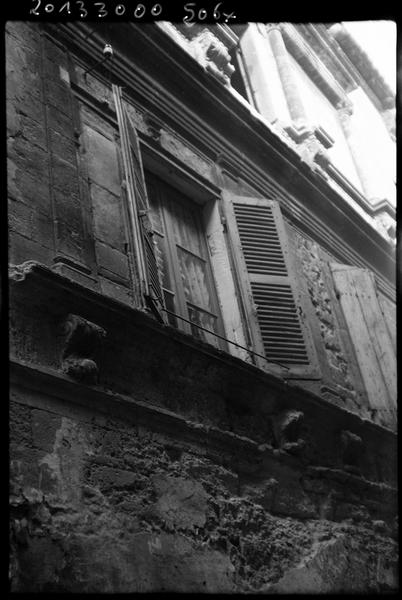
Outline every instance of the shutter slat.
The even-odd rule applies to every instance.
[[[288,270],[274,214],[270,206],[241,205],[234,202],[234,209],[245,262],[249,273],[253,298],[257,308],[257,314],[264,350],[268,358],[288,364],[309,364],[309,359],[292,290],[288,278]],[[257,282],[253,281],[253,273],[266,276],[266,280]],[[283,277],[283,283],[279,284],[269,280],[270,276]],[[289,327],[286,331],[278,331],[278,324]]]

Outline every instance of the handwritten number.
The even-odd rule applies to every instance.
[[[70,2],[66,2],[59,10],[59,14],[60,13],[64,10],[66,10],[67,14],[71,14],[70,6]]]
[[[84,18],[88,15],[88,11],[86,9],[83,1],[81,0],[77,0],[76,3],[77,4],[79,5],[81,11],[79,16],[82,18]]]
[[[41,0],[37,0],[37,4],[35,7],[30,10],[30,14],[33,14],[40,17],[39,12],[36,12],[40,6],[41,2]],[[33,0],[34,4],[36,1],[36,0]]]
[[[93,4],[95,5],[94,6],[100,7],[97,16],[101,18],[107,16],[109,11],[105,10],[105,3],[101,2],[97,2]]]
[[[221,15],[218,9],[222,2],[219,2],[215,7],[213,12],[213,16],[215,20],[219,20],[221,16]]]
[[[161,14],[162,10],[162,6],[159,4],[155,4],[151,10],[151,14],[154,16],[158,16]]]
[[[137,18],[139,18],[143,17],[146,9],[144,5],[140,4],[138,4],[134,12],[134,16]]]
[[[193,25],[192,20],[193,20],[195,16],[195,12],[191,7],[195,6],[195,3],[189,3],[185,5],[184,6],[184,11],[186,11],[192,13],[190,17],[189,15],[184,16],[183,21],[187,26],[191,26]]]

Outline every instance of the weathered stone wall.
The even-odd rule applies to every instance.
[[[178,440],[132,423],[69,407],[67,417],[54,401],[52,410],[31,407],[32,399],[18,391],[11,409],[12,438],[11,533],[11,571],[13,591],[61,592],[136,592],[159,591],[194,592],[274,591],[287,592],[377,592],[396,589],[396,543],[388,526],[382,521],[371,522],[362,511],[355,512],[346,507],[336,522],[328,517],[314,518],[307,507],[288,517],[289,507],[274,500],[276,483],[273,477],[245,486],[238,470],[206,456],[206,451],[189,447]],[[52,398],[41,397],[35,401],[52,403]]]

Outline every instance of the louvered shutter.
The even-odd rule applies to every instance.
[[[266,356],[268,368],[275,371],[279,369],[282,375],[293,378],[316,378],[320,376],[314,347],[302,306],[303,302],[290,255],[286,232],[278,202],[271,200],[242,197],[224,194],[225,204],[228,220],[228,229],[235,249],[237,237],[237,264],[240,270],[240,279],[242,283],[243,298],[248,306],[249,324],[255,347]],[[260,360],[260,366],[265,366]],[[282,364],[286,369],[280,368]]]
[[[130,218],[131,232],[131,240],[135,258],[136,268],[138,276],[138,290],[141,300],[139,305],[149,307],[159,320],[165,321],[162,310],[163,306],[163,296],[156,258],[156,251],[151,223],[149,217],[149,208],[139,143],[138,135],[123,105],[121,89],[113,84],[113,92],[120,134],[128,204],[128,213]]]
[[[369,270],[336,263],[330,264],[336,290],[355,351],[356,357],[366,389],[370,405],[375,412],[375,420],[387,426],[395,426],[397,405],[397,373],[396,356],[391,335],[380,306],[374,274]]]

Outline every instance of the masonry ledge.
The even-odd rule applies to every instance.
[[[128,328],[143,332],[149,340],[153,334],[156,348],[164,339],[168,343],[182,345],[195,355],[207,357],[221,366],[230,378],[230,372],[239,373],[254,385],[264,385],[267,389],[267,397],[266,408],[258,406],[264,413],[288,407],[313,413],[320,413],[339,427],[354,428],[359,431],[365,430],[369,436],[370,431],[394,438],[396,434],[390,429],[362,417],[351,411],[333,404],[309,390],[304,389],[297,381],[285,381],[278,376],[264,371],[245,361],[224,351],[215,348],[209,344],[198,340],[170,326],[161,324],[152,316],[121,301],[88,288],[67,276],[59,274],[48,267],[35,261],[28,261],[20,265],[11,265],[9,275],[10,286],[9,293],[12,308],[16,289],[24,293],[38,292],[38,287],[45,296],[56,294],[65,305],[59,312],[64,315],[70,311],[71,299],[74,299],[75,307],[82,307],[88,318],[88,307],[95,307],[99,314],[107,315],[109,319],[111,314],[119,315],[124,321]],[[275,401],[270,403],[268,398],[270,394],[281,397],[280,408]],[[26,286],[24,292],[20,286]]]

